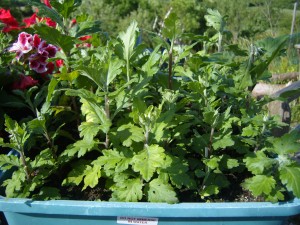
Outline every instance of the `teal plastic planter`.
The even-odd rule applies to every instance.
[[[27,199],[12,199],[0,198],[0,210],[3,211],[9,225],[107,225],[128,224],[167,225],[235,225],[280,225],[284,224],[288,217],[295,215],[300,213],[300,200],[297,199],[293,201],[284,203],[276,203],[276,204],[264,202],[258,203],[184,203],[176,204],[154,203],[135,203],[113,202],[63,201],[65,200],[42,201],[34,201]]]

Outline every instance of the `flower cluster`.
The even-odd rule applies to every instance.
[[[24,90],[28,88],[29,87],[30,87],[34,86],[38,84],[38,80],[33,79],[31,76],[27,76],[22,74],[18,77],[20,78],[12,84],[12,88],[13,90],[15,89]]]
[[[30,68],[38,73],[43,73],[47,72],[50,66],[48,60],[49,58],[53,58],[55,56],[58,49],[55,45],[48,44],[37,35],[36,34],[32,35],[25,32],[21,32],[18,37],[18,41],[13,44],[11,48],[9,48],[10,53],[11,52],[16,52],[17,56],[16,57],[19,61],[23,56],[25,60],[28,59]]]
[[[4,24],[6,24],[5,25],[2,31],[5,32],[10,32],[12,30],[16,30],[20,29],[18,21],[11,15],[10,10],[8,10],[1,8],[0,11],[0,22]]]
[[[45,23],[47,25],[51,27],[56,27],[56,22],[51,19],[52,18],[44,17],[38,17],[36,13],[33,13],[31,17],[23,19],[23,24],[24,22],[25,26],[20,26],[20,25],[16,19],[14,18],[9,9],[6,9],[0,8],[0,22],[4,24],[5,25],[3,29],[1,30],[4,32],[9,32],[13,30],[19,30],[30,27],[30,26],[39,22]],[[44,4],[50,8],[52,8],[49,0],[43,0]]]
[[[47,26],[56,28],[56,22],[55,22],[49,18],[42,18],[38,17],[36,13],[33,13],[31,17],[23,19],[23,23],[24,22],[26,26],[24,27],[26,28],[30,27],[32,25],[36,24],[38,22],[44,22]]]

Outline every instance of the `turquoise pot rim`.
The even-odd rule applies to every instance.
[[[97,216],[119,216],[123,215],[130,216],[164,217],[187,218],[195,218],[204,217],[209,218],[213,217],[217,218],[226,217],[286,217],[295,215],[300,213],[300,199],[295,199],[288,202],[270,203],[272,202],[232,202],[210,203],[183,203],[173,204],[161,203],[131,202],[110,202],[88,201],[64,200],[35,201],[30,199],[10,198],[0,197],[0,210],[4,212],[14,212],[19,213],[42,214],[68,215]]]

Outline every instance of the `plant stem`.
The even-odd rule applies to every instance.
[[[54,148],[53,141],[53,139],[52,141],[46,129],[44,129],[44,135],[47,141],[47,143],[51,151],[52,155],[54,159],[57,159],[57,156]]]
[[[105,113],[107,118],[110,119],[110,115],[109,100],[108,95],[105,95]],[[105,146],[107,150],[109,147],[109,141],[110,143],[109,138],[108,132],[107,134],[106,132],[106,135]]]
[[[218,46],[218,51],[219,53],[222,52],[222,39],[223,37],[221,32],[219,32]]]
[[[207,156],[208,158],[212,150],[213,138],[215,129],[214,128],[213,126],[211,129],[210,137],[210,141],[208,149],[208,156]]]
[[[24,167],[24,170],[26,175],[27,181],[31,181],[31,179],[29,171],[25,158],[23,151],[22,149],[20,152],[19,150],[21,160]]]
[[[127,80],[128,83],[130,80],[130,70],[129,65],[130,67],[129,62],[129,60],[127,60],[126,65]],[[130,85],[128,85],[128,89],[130,90]]]
[[[168,53],[169,55],[168,70],[168,87],[171,91],[173,88],[173,76],[172,78],[173,70],[172,72],[173,68],[172,69],[173,65],[173,45],[174,41],[172,38],[170,49]]]

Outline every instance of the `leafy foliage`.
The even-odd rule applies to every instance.
[[[98,21],[94,22],[86,15],[77,16],[77,25],[72,24],[71,20],[74,12],[81,2],[73,0],[53,1],[52,9],[35,0],[31,3],[40,9],[40,13],[56,21],[59,25],[55,29],[39,23],[31,28],[46,40],[60,48],[59,52],[53,60],[63,61],[62,65],[40,85],[24,90],[11,91],[3,84],[6,96],[15,96],[4,103],[0,100],[0,104],[5,107],[4,127],[1,131],[0,145],[4,148],[0,159],[1,169],[11,170],[12,174],[4,183],[7,197],[31,197],[41,199],[54,199],[65,198],[66,191],[87,193],[91,190],[97,190],[101,192],[96,198],[115,201],[142,201],[175,203],[186,199],[190,195],[192,201],[212,201],[216,198],[223,198],[229,190],[243,188],[254,196],[259,196],[271,201],[283,200],[289,191],[300,198],[300,184],[295,178],[299,176],[300,167],[293,159],[293,154],[299,151],[299,133],[291,132],[279,138],[272,135],[273,129],[282,125],[276,118],[268,115],[263,106],[271,100],[251,98],[251,90],[256,81],[267,78],[267,68],[271,61],[283,52],[288,36],[257,42],[249,53],[237,45],[228,44],[223,38],[227,33],[226,18],[215,10],[209,10],[206,18],[208,25],[218,35],[213,37],[183,34],[182,18],[171,10],[164,20],[159,34],[152,39],[154,46],[148,46],[140,40],[141,30],[134,20],[117,38],[109,37],[102,33]],[[20,156],[4,154],[11,149],[15,149]],[[24,112],[14,114],[13,106],[21,108]],[[0,55],[2,60],[9,62],[12,58]],[[218,52],[213,52],[215,44],[220,47]],[[26,65],[15,64],[20,67],[26,72]]]

